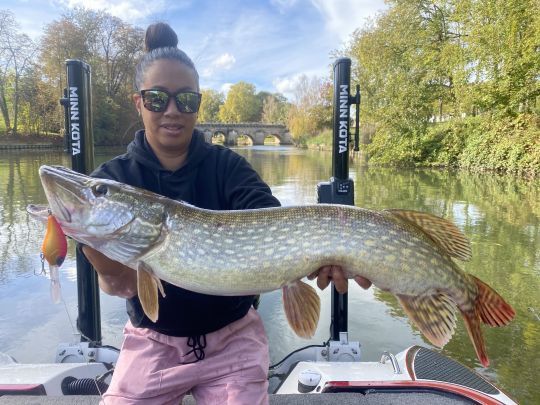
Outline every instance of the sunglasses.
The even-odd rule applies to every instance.
[[[201,101],[201,94],[196,92],[182,91],[172,94],[165,90],[151,89],[141,90],[140,93],[142,97],[144,107],[148,110],[154,112],[162,112],[166,110],[169,103],[170,98],[174,98],[178,110],[182,113],[196,113],[199,109]]]

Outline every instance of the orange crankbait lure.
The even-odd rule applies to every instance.
[[[41,250],[43,258],[47,261],[49,265],[51,284],[51,297],[53,302],[57,303],[60,301],[61,295],[59,275],[59,268],[64,261],[67,251],[67,239],[55,217],[49,213],[47,223],[47,228]]]

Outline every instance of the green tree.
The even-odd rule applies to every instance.
[[[8,43],[11,37],[18,27],[12,12],[8,10],[0,10],[0,109],[5,126],[7,131],[11,130],[11,121],[8,106],[9,78],[11,63],[11,56],[8,47]]]
[[[58,101],[59,97],[54,86],[41,79],[42,75],[40,70],[39,65],[34,65],[22,79],[20,89],[20,101],[22,113],[21,116],[21,125],[27,133],[39,134],[48,132],[57,133],[61,132],[64,122],[62,118],[58,113]]]
[[[224,103],[224,104],[220,106],[219,113],[220,121],[230,123],[247,122],[256,122],[259,115],[259,103],[255,93],[255,85],[241,81],[231,86]]]
[[[514,116],[521,112],[532,112],[540,94],[540,54],[538,50],[540,42],[540,3],[536,0],[514,0],[510,1],[490,0],[475,2],[471,0],[463,10],[464,24],[468,34],[466,45],[470,78],[473,84],[473,99],[480,110]]]
[[[13,134],[17,134],[18,126],[20,101],[20,83],[27,70],[31,67],[36,50],[36,46],[27,35],[18,33],[18,26],[14,20],[12,13],[8,11],[0,11],[0,108],[7,129],[12,131]],[[10,112],[8,108],[8,94],[11,94],[12,114],[10,118]],[[11,89],[7,88],[10,85]]]
[[[220,107],[224,102],[224,97],[223,93],[217,91],[212,89],[204,89],[201,91],[202,95],[202,99],[200,109],[198,115],[198,122],[219,122],[219,115]]]
[[[258,111],[256,121],[258,122],[262,122],[263,112],[264,103],[267,98],[272,96],[272,93],[271,93],[267,91],[260,91],[256,94]]]

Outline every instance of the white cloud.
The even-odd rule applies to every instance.
[[[326,23],[327,30],[337,35],[341,41],[347,41],[354,30],[364,25],[368,17],[374,17],[378,11],[385,9],[384,0],[311,0],[312,4],[318,9]]]
[[[216,72],[221,71],[229,70],[233,67],[236,62],[236,58],[232,54],[228,53],[223,53],[215,58],[210,64],[210,65],[203,70],[202,75],[204,77],[208,77],[214,75]]]
[[[56,3],[69,8],[82,7],[92,10],[101,10],[127,21],[134,21],[143,19],[151,15],[162,12],[169,9],[170,7],[165,0],[153,0],[150,2],[144,2],[133,0],[56,0]],[[186,2],[176,2],[175,7],[181,6],[181,4]]]
[[[296,75],[274,79],[272,82],[277,91],[282,94],[287,96],[287,97],[293,93],[300,77],[297,73]]]
[[[220,86],[220,90],[226,97],[230,89],[234,84],[235,83],[224,83]]]
[[[303,72],[305,73],[300,73],[289,76],[278,78],[273,80],[273,85],[279,93],[283,94],[288,100],[293,100],[298,96],[294,94],[297,93],[298,86],[301,81],[321,80],[321,76],[314,74],[310,74]]]
[[[229,53],[224,53],[219,56],[215,61],[213,65],[217,68],[228,70],[232,68],[236,61],[235,57]]]
[[[272,0],[269,2],[281,12],[279,13],[284,13],[289,9],[294,6],[297,2],[297,0]]]

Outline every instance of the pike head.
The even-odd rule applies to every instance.
[[[107,256],[126,265],[133,265],[139,258],[150,250],[164,238],[163,232],[166,216],[166,200],[159,195],[119,183],[113,180],[93,178],[60,166],[44,166],[40,167],[39,174],[52,213],[60,224],[65,234],[100,251]]]

